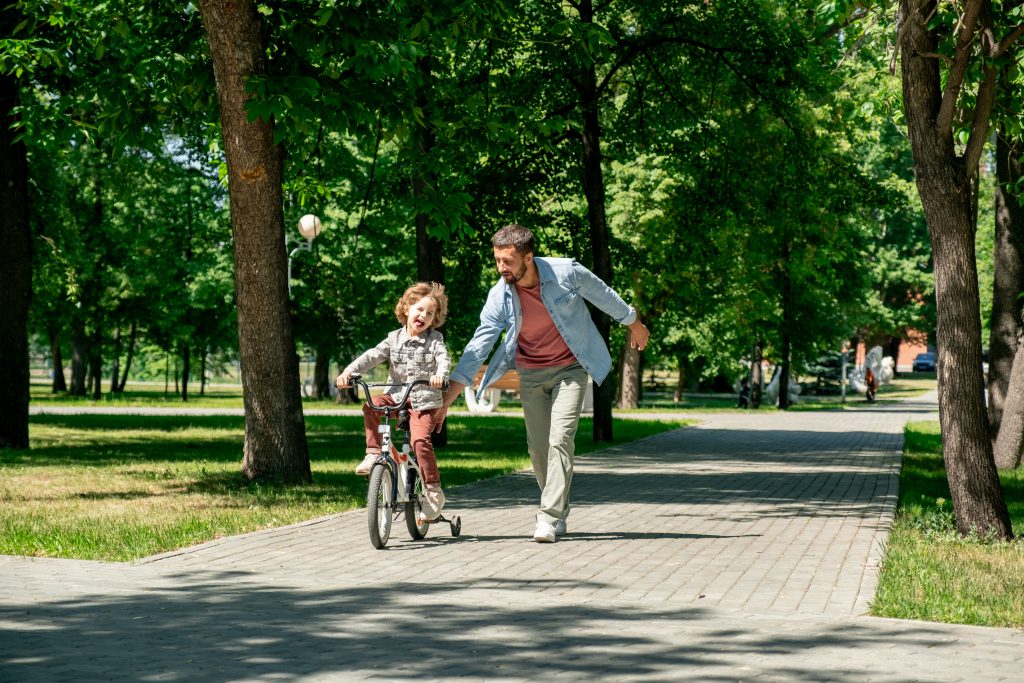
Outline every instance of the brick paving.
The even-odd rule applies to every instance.
[[[426,541],[410,541],[399,519],[385,551],[370,547],[363,510],[212,542],[128,564],[0,557],[0,681],[105,680],[245,681],[598,679],[632,681],[1022,681],[1024,632],[866,617],[896,503],[903,427],[907,419],[932,416],[935,406],[926,402],[831,412],[699,414],[700,424],[578,458],[568,536],[551,545],[529,541],[538,491],[528,472],[449,490],[449,510],[463,517],[462,537],[451,538],[446,525],[433,525]]]

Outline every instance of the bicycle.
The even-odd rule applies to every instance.
[[[394,517],[404,515],[407,529],[412,540],[422,540],[428,533],[430,524],[437,522],[448,522],[453,538],[461,534],[461,518],[453,514],[450,520],[442,514],[434,520],[420,520],[420,513],[423,507],[424,487],[418,461],[410,445],[409,416],[409,394],[416,385],[430,385],[426,379],[403,384],[382,383],[366,384],[359,373],[351,373],[350,378],[358,401],[359,395],[358,387],[362,387],[366,400],[366,405],[383,416],[379,429],[381,437],[381,455],[371,468],[367,499],[368,526],[371,543],[376,549],[383,549],[388,542]],[[373,404],[369,388],[389,388],[404,387],[404,392],[397,404],[380,406]],[[402,441],[397,449],[393,443],[391,421],[397,415],[396,428],[402,433]]]

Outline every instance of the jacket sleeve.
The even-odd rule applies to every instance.
[[[477,372],[490,355],[495,343],[508,324],[504,309],[504,288],[502,283],[498,283],[490,292],[480,315],[480,322],[473,336],[467,344],[454,371],[452,371],[451,379],[470,387]]]
[[[624,301],[619,294],[588,269],[574,260],[572,266],[573,277],[579,292],[583,297],[618,323],[628,326],[638,318],[636,310]]]
[[[354,360],[343,370],[342,374],[363,373],[387,360],[390,354],[390,346],[389,339],[385,338],[375,347],[366,351]]]
[[[432,347],[431,351],[435,358],[436,364],[436,374],[448,380],[451,370],[451,360],[442,335],[438,332],[436,337],[432,342]]]

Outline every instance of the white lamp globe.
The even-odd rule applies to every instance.
[[[320,220],[316,215],[308,214],[301,217],[298,224],[298,228],[301,235],[308,240],[314,239],[322,231],[323,227]]]

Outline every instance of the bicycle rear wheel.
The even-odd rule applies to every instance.
[[[378,549],[384,548],[389,538],[392,524],[392,508],[393,474],[391,469],[382,463],[377,463],[372,467],[369,483],[367,503],[368,523],[369,534],[372,545]]]
[[[419,515],[422,509],[422,498],[424,494],[422,481],[419,477],[415,477],[415,481],[410,490],[410,500],[405,503],[405,520],[410,537],[414,540],[420,540],[426,537],[429,530],[430,522],[420,520]]]

